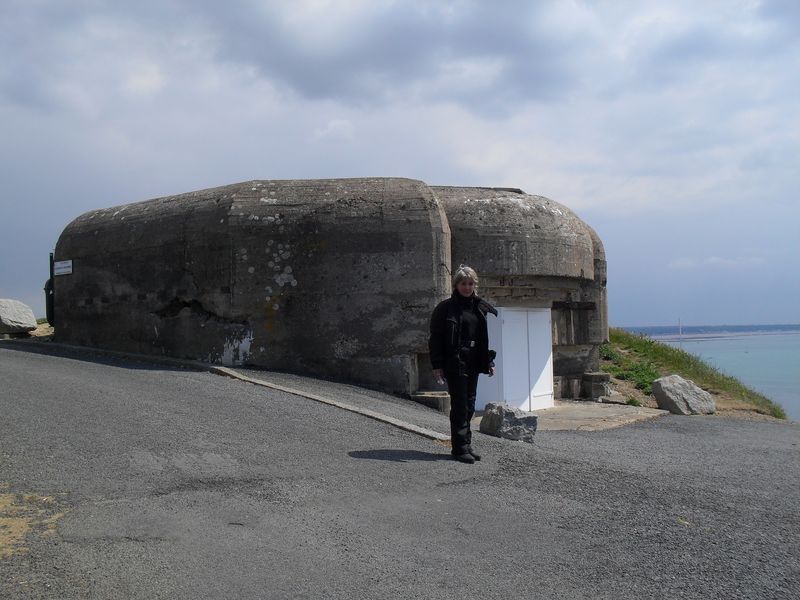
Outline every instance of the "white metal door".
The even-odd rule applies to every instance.
[[[489,349],[493,349],[498,353],[495,359],[496,371],[496,375],[491,377],[485,374],[480,375],[478,379],[478,385],[476,397],[476,410],[482,410],[487,403],[497,403],[503,401],[502,388],[502,372],[499,367],[502,365],[503,358],[502,337],[502,309],[498,307],[498,315],[487,314],[487,318],[489,345]]]
[[[530,410],[552,407],[554,403],[552,352],[551,313],[549,309],[534,310],[527,310],[528,352],[529,356]]]
[[[553,406],[552,347],[550,309],[530,309],[498,307],[498,317],[487,315],[490,348],[497,350],[496,365],[498,374],[491,378],[486,375],[479,376],[476,403],[476,408],[480,410],[489,402],[504,402],[526,411]]]
[[[530,386],[528,352],[527,317],[525,311],[515,310],[505,310],[501,313],[502,331],[502,351],[501,392],[503,400],[512,406],[525,410],[529,410]]]

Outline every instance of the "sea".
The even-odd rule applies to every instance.
[[[682,326],[622,327],[627,331],[644,335],[692,353],[723,372],[737,378],[749,387],[761,393],[782,406],[790,420],[800,421],[800,324],[788,325],[697,326]]]

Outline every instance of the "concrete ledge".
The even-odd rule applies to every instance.
[[[230,377],[253,384],[278,390],[297,395],[336,407],[380,421],[433,440],[442,441],[449,441],[451,437],[446,435],[367,409],[344,403],[319,395],[253,378],[242,375],[233,370],[226,367],[206,365],[209,372]]]
[[[37,340],[25,339],[27,340],[3,340],[0,345],[22,348],[29,347],[76,352],[85,354],[89,353],[97,355],[124,359],[208,372],[228,377],[252,384],[274,389],[309,399],[355,413],[373,419],[438,442],[450,442],[450,436],[363,408],[336,401],[326,397],[239,374],[235,370],[222,366],[209,364],[198,361],[123,352]]]

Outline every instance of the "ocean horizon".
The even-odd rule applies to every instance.
[[[800,420],[800,324],[775,325],[659,326],[619,327],[631,333],[641,334],[691,353],[728,375],[735,377],[751,388],[761,393],[782,406],[790,420]]]

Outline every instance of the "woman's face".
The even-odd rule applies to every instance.
[[[466,278],[460,281],[456,286],[459,293],[463,296],[467,297],[472,295],[475,289],[475,283],[472,279]]]

